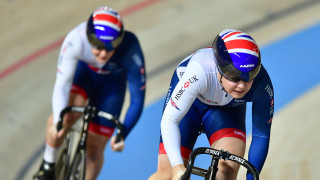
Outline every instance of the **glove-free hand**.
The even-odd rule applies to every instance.
[[[65,132],[65,128],[63,128],[59,131],[57,131],[57,129],[56,124],[49,127],[49,133],[51,136],[52,137],[55,139],[60,139],[63,135]]]
[[[184,173],[185,173],[186,169],[183,164],[178,164],[180,165],[175,165],[173,168],[172,176],[172,180],[180,180],[180,179]]]
[[[116,138],[117,137],[113,136],[111,137],[111,141],[110,145],[112,150],[118,152],[124,151],[123,150],[125,146],[125,144],[123,138],[121,138],[121,140],[117,143],[115,143]]]

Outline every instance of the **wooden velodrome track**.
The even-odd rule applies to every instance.
[[[0,47],[1,60],[0,67],[0,173],[1,179],[31,179],[31,175],[38,167],[41,154],[39,150],[43,146],[45,131],[46,120],[51,111],[51,95],[55,77],[57,59],[61,41],[68,32],[79,23],[87,19],[92,10],[102,5],[109,5],[122,14],[125,28],[135,32],[139,38],[145,55],[148,77],[146,105],[163,96],[166,92],[173,69],[180,59],[197,49],[208,46],[215,35],[224,28],[235,28],[244,30],[252,35],[261,47],[269,44],[275,40],[320,22],[320,2],[316,0],[259,0],[255,1],[245,0],[240,1],[236,0],[197,0],[117,0],[101,1],[97,0],[83,1],[45,1],[7,0],[0,2],[0,20],[1,24]],[[318,85],[283,108],[274,117],[269,155],[260,179],[320,179],[320,147],[319,143],[320,134],[318,129],[320,122],[319,102],[320,98],[320,86]],[[33,155],[36,161],[29,161]]]

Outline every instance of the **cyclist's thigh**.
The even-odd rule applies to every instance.
[[[69,106],[73,105],[74,106],[85,106],[86,100],[83,96],[77,93],[73,92],[70,93],[69,102]]]
[[[239,145],[239,154],[240,156],[245,148],[246,135],[245,128],[245,122],[246,104],[240,106],[234,107],[214,107],[209,110],[203,117],[203,126],[211,146],[218,148],[223,149],[222,145],[229,146],[228,143],[232,144]],[[223,150],[228,150],[226,146]]]
[[[103,153],[107,143],[109,141],[109,137],[108,137],[94,133],[90,132],[88,134],[87,142],[87,146],[88,154],[94,156],[96,155],[96,153],[102,154]]]
[[[217,149],[222,149],[227,151],[238,156],[243,157],[245,152],[245,143],[244,141],[237,138],[231,137],[225,137],[216,141],[211,147]],[[237,175],[240,167],[240,164],[230,161],[219,161],[219,170],[216,176],[216,179],[226,179],[235,180],[237,179]]]
[[[171,179],[172,169],[172,167],[168,157],[166,154],[160,154],[158,155],[158,159],[157,172],[159,173],[158,175],[164,179]],[[187,166],[188,159],[184,158],[183,157],[184,165]],[[164,178],[165,177],[167,178]]]
[[[243,157],[245,152],[245,143],[246,139],[245,132],[245,120],[246,104],[236,107],[219,107],[213,108],[208,111],[203,118],[203,125],[210,143],[211,147],[217,149],[222,149],[228,151],[233,154]],[[229,161],[219,161],[219,170],[217,174],[217,178],[228,179],[236,179],[239,168],[239,164]]]
[[[157,168],[158,167],[157,171],[163,173],[161,172],[165,172],[169,174],[168,176],[170,176],[172,172],[171,164],[170,163],[168,156],[165,154],[159,154],[158,157],[158,164]]]

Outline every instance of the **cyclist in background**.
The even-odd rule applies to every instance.
[[[249,152],[249,160],[257,169],[260,172],[267,156],[274,105],[274,98],[272,82],[266,70],[261,63],[260,51],[255,41],[250,35],[238,30],[226,29],[216,36],[211,47],[198,50],[183,60],[176,69],[173,75],[164,106],[161,124],[161,134],[158,159],[158,170],[148,179],[152,180],[157,179],[179,179],[185,171],[186,163],[197,139],[199,132],[203,129],[206,134],[212,148],[226,150],[239,156],[243,157],[245,153],[246,141],[246,130],[245,126],[246,108],[246,102],[252,102],[252,141]],[[227,161],[220,161],[217,175],[217,179],[222,179],[235,180],[240,166],[236,163]],[[252,175],[248,174],[246,179],[252,179]]]
[[[122,151],[124,147],[124,140],[137,122],[143,109],[144,104],[146,79],[144,58],[140,45],[136,36],[131,32],[124,30],[122,21],[120,15],[115,11],[108,7],[100,7],[91,14],[87,22],[83,22],[73,29],[66,37],[62,45],[58,62],[56,80],[52,97],[53,114],[48,119],[46,139],[46,147],[44,153],[43,160],[39,170],[35,175],[33,179],[54,179],[54,166],[58,149],[72,124],[79,118],[68,114],[65,123],[61,131],[57,132],[56,127],[59,117],[60,111],[69,105],[85,106],[87,98],[90,98],[90,102],[99,109],[107,112],[119,117],[123,106],[127,84],[130,92],[130,104],[123,123],[123,139],[119,142],[115,144],[115,136],[111,137],[115,129],[115,125],[98,117],[94,118],[90,123],[87,144],[87,160],[86,179],[96,179],[100,171],[103,164],[103,153],[107,142],[111,139],[111,147],[113,151]]]

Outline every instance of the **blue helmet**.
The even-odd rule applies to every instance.
[[[109,7],[101,7],[97,9],[91,14],[87,23],[87,35],[88,39],[92,46],[96,47],[98,49],[106,49],[107,51],[111,51],[118,47],[122,41],[124,36],[124,30],[122,21],[120,15]]]
[[[251,36],[239,30],[225,29],[221,33],[217,35],[212,45],[212,49],[214,54],[218,70],[221,75],[232,81],[237,82],[241,80],[247,82],[252,80],[256,77],[260,70],[261,66],[261,60],[260,51],[257,44]]]

